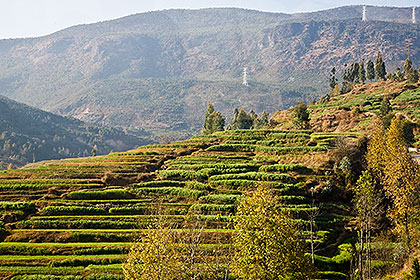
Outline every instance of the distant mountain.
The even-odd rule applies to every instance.
[[[96,154],[104,154],[113,151],[121,151],[134,148],[149,143],[143,139],[125,134],[121,131],[112,128],[89,125],[81,121],[74,119],[55,115],[8,99],[4,97],[0,97],[0,168],[4,169],[11,163],[15,166],[21,166],[29,162],[52,159],[58,159],[70,157],[90,156],[96,144]]]
[[[409,51],[415,65],[420,61],[420,24],[411,24],[411,8],[367,7],[367,22],[361,22],[362,6],[348,6],[314,13],[282,14],[230,8],[191,10],[169,10],[139,14],[100,23],[76,26],[39,38],[8,40],[0,40],[0,94],[45,110],[103,125],[142,131],[143,129],[164,137],[186,137],[200,130],[207,104],[211,102],[229,118],[234,107],[253,109],[258,113],[265,110],[271,113],[292,106],[299,99],[310,101],[326,93],[328,72],[334,66],[341,70],[345,64],[364,58],[374,58],[378,50],[382,50],[388,71],[394,71],[397,66],[401,67]],[[242,70],[247,66],[249,87],[242,86]]]

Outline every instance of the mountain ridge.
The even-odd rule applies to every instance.
[[[175,133],[177,138],[185,138],[198,132],[208,103],[228,104],[219,109],[229,119],[235,106],[260,113],[264,110],[274,113],[269,104],[254,109],[252,99],[255,95],[272,102],[280,108],[286,109],[303,97],[309,102],[324,95],[329,70],[334,66],[339,70],[348,62],[374,56],[378,50],[382,51],[388,69],[392,71],[403,63],[410,43],[420,40],[419,25],[385,21],[361,21],[361,6],[349,6],[313,13],[299,14],[294,16],[231,8],[223,9],[171,10],[138,14],[114,20],[68,28],[45,37],[12,41],[0,41],[0,94],[21,102],[62,115],[76,117],[89,122],[125,129],[140,130],[145,129],[155,134]],[[384,12],[382,17],[399,21],[409,18],[410,9],[382,8],[368,6],[368,12],[372,14]],[[249,83],[254,85],[251,90],[242,86],[241,74],[243,67],[248,67]],[[409,51],[415,64],[420,60],[420,49],[413,43]],[[181,127],[171,120],[184,123]]]

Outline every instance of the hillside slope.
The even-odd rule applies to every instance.
[[[420,61],[420,50],[417,44],[411,44],[420,40],[419,25],[409,24],[411,10],[407,8],[368,7],[368,22],[361,22],[361,6],[350,6],[320,12],[288,15],[236,9],[171,10],[138,14],[111,21],[72,27],[44,37],[0,41],[0,94],[42,109],[92,122],[121,128],[144,129],[161,134],[171,131],[184,138],[199,131],[208,102],[220,104],[220,111],[229,117],[235,107],[252,108],[258,113],[265,110],[271,113],[280,108],[288,108],[302,97],[309,101],[323,94],[325,81],[332,66],[343,67],[345,63],[363,58],[374,57],[377,51],[381,50],[388,68],[392,70],[397,66],[401,66],[411,43],[410,53],[414,62]],[[250,87],[241,86],[242,67],[247,67]]]
[[[28,106],[8,99],[0,96],[0,168],[5,169],[10,162],[16,166],[21,166],[33,161],[71,157],[84,156],[90,155],[94,146],[97,146],[96,154],[104,154],[113,151],[122,151],[142,145],[151,143],[138,137],[128,135],[118,130],[107,127],[101,127],[87,124],[81,121],[75,119],[63,117],[37,109]]]
[[[399,82],[391,81],[382,81],[361,85],[357,85],[348,93],[331,97],[330,101],[324,104],[320,102],[309,105],[308,109],[310,113],[310,127],[316,131],[335,132],[369,132],[373,124],[373,119],[380,115],[380,107],[383,99],[388,99],[390,102],[392,113],[402,115],[409,121],[416,125],[420,125],[420,84],[408,85],[406,81]],[[292,121],[294,115],[292,109],[282,111],[277,111],[272,118],[272,128],[279,129],[286,129],[294,127]],[[415,140],[420,141],[418,131],[415,131],[416,135]]]
[[[327,182],[333,177],[324,173],[331,169],[327,154],[331,147],[315,139],[327,137],[333,139],[339,135],[332,134],[318,134],[311,131],[237,130],[193,137],[186,141],[160,145],[144,146],[136,150],[104,156],[39,163],[23,169],[0,172],[0,208],[3,212],[1,220],[5,223],[0,248],[3,255],[0,264],[0,274],[6,278],[15,275],[27,274],[58,275],[82,275],[108,273],[118,279],[122,272],[120,264],[125,260],[131,241],[136,240],[143,230],[154,230],[156,219],[168,219],[172,224],[172,229],[188,235],[182,228],[191,228],[187,214],[196,215],[203,225],[199,248],[201,259],[204,263],[225,262],[224,257],[229,257],[232,229],[231,219],[236,211],[237,203],[241,196],[261,184],[272,187],[279,203],[290,212],[305,232],[305,237],[309,243],[308,217],[313,211],[317,212],[315,220],[316,263],[325,279],[346,279],[350,259],[341,245],[352,234],[343,227],[350,220],[348,202],[344,190]]]

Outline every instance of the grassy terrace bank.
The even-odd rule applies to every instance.
[[[101,273],[110,273],[116,279],[121,279],[120,263],[124,261],[130,244],[141,236],[142,232],[153,229],[157,217],[173,222],[174,229],[182,234],[189,232],[186,222],[188,215],[196,215],[204,224],[202,249],[229,246],[232,230],[232,219],[242,195],[261,184],[273,188],[277,201],[292,214],[304,232],[308,243],[310,234],[308,218],[312,212],[316,212],[314,237],[316,242],[317,266],[323,273],[322,279],[340,279],[350,261],[340,248],[348,235],[344,227],[350,217],[348,203],[329,182],[331,165],[327,153],[333,148],[334,138],[345,135],[330,133],[317,134],[309,130],[296,131],[288,130],[237,130],[197,136],[187,140],[164,145],[153,145],[122,153],[115,153],[105,156],[42,162],[23,169],[0,171],[0,208],[5,222],[2,226],[2,241],[0,245],[0,271],[2,276],[9,277],[26,274],[92,276]],[[355,134],[349,134],[349,138],[355,138]]]

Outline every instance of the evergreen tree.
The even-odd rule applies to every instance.
[[[352,89],[353,83],[353,79],[351,70],[346,68],[343,73],[342,76],[342,87],[341,85],[340,93],[343,94],[348,92]]]
[[[362,59],[362,61],[360,65],[359,75],[359,79],[360,83],[364,84],[366,80],[366,72],[364,64],[364,59]]]
[[[406,60],[405,61],[403,68],[404,73],[407,78],[409,74],[409,73],[413,67],[412,62],[409,56],[408,56]]]
[[[412,67],[408,70],[407,79],[407,83],[412,84],[417,83],[419,80],[419,74],[417,70]]]
[[[256,129],[260,129],[267,125],[269,122],[269,113],[268,113],[264,111],[261,115],[262,116],[254,120],[253,127],[251,128]]]
[[[257,120],[258,118],[258,116],[251,108],[251,111],[249,112],[249,116],[252,120],[254,124]]]
[[[241,129],[249,129],[253,126],[254,122],[253,117],[247,113],[242,109],[239,110],[235,108],[234,112],[234,116],[231,121],[228,127],[228,129],[232,130]]]
[[[386,80],[386,69],[385,64],[382,59],[381,52],[379,51],[376,59],[375,68],[375,73],[376,77],[380,80]]]
[[[92,156],[96,156],[97,151],[97,147],[95,144],[94,147],[93,147],[91,152],[92,154]]]
[[[330,91],[333,91],[337,84],[336,71],[335,67],[334,67],[331,69],[329,81]]]
[[[388,98],[383,98],[381,102],[380,111],[380,116],[383,117],[387,115],[391,110],[392,112],[392,107]]]
[[[222,131],[224,128],[225,123],[225,119],[223,115],[219,112],[215,111],[213,105],[209,103],[207,111],[206,109],[205,119],[202,132],[204,134],[210,134],[216,131]]]
[[[375,73],[374,64],[370,58],[367,63],[366,70],[366,78],[370,81],[371,81],[375,79]]]
[[[356,62],[354,63],[353,63],[350,71],[351,79],[350,79],[352,82],[357,84],[361,82],[359,79],[360,73],[360,65]]]
[[[299,280],[313,279],[313,267],[308,256],[305,255],[305,243],[302,235],[295,224],[286,212],[279,207],[269,191],[261,185],[250,197],[245,197],[241,202],[238,208],[235,218],[235,231],[233,235],[233,243],[236,250],[231,267],[233,274],[241,279],[254,280],[301,279]]]
[[[309,120],[310,122],[309,114],[306,103],[302,100],[297,103],[293,110],[294,112],[295,117],[293,120],[294,125],[299,129],[308,129],[309,127]]]

